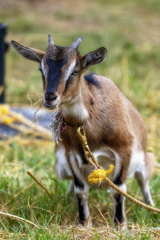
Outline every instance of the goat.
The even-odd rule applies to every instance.
[[[122,93],[112,81],[106,77],[97,75],[93,73],[85,76],[83,74],[88,68],[105,60],[107,52],[106,48],[102,47],[85,55],[81,55],[77,50],[82,40],[82,37],[78,38],[70,47],[62,47],[55,45],[52,36],[48,35],[48,47],[46,52],[31,48],[25,47],[14,41],[11,42],[13,47],[21,56],[38,63],[42,76],[44,92],[43,101],[44,106],[48,109],[54,109],[58,106],[58,110],[54,112],[51,126],[56,140],[61,139],[56,145],[55,149],[56,159],[55,169],[59,178],[66,179],[73,179],[75,195],[76,195],[79,209],[79,222],[84,226],[91,226],[91,220],[89,214],[89,209],[87,201],[89,194],[88,190],[87,177],[92,170],[85,158],[80,141],[77,136],[76,131],[77,127],[83,125],[87,135],[88,144],[96,159],[99,165],[107,170],[109,163],[115,164],[115,169],[113,177],[113,182],[121,189],[126,192],[126,179],[135,176],[141,188],[144,202],[148,204],[154,205],[149,188],[149,181],[153,172],[154,156],[146,152],[146,130],[141,116],[131,103]],[[114,214],[113,221],[116,229],[119,224],[124,230],[127,226],[124,206],[125,198],[112,188],[110,190],[114,205]]]

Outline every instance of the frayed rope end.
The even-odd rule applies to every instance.
[[[111,174],[114,168],[115,167],[111,164],[109,169],[106,171],[105,169],[101,169],[95,170],[88,176],[88,181],[89,183],[94,185],[95,184],[101,183],[107,175]]]

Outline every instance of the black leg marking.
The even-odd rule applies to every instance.
[[[124,205],[125,201],[125,197],[120,194],[115,190],[113,188],[109,189],[111,190],[111,194],[114,204],[114,215],[113,219],[114,225],[117,230],[119,229],[119,227],[123,229],[126,229],[127,225],[126,221]],[[126,184],[124,183],[119,186],[118,187],[124,191],[125,193],[126,191]]]
[[[74,180],[75,186],[79,188],[81,190],[85,189],[84,188],[84,185],[82,181],[80,179],[76,174],[72,174],[74,175]]]
[[[87,201],[89,192],[88,191],[88,187],[87,183],[84,178],[78,166],[77,165],[76,159],[71,159],[73,160],[68,162],[70,162],[70,167],[72,171],[74,183],[74,189],[78,204],[79,214],[79,223],[85,226],[86,226],[87,223],[87,227],[88,225],[89,213],[88,203]]]
[[[122,172],[122,168],[119,174],[118,173],[113,182],[115,185],[121,185],[122,183],[121,178]]]
[[[81,195],[78,195],[77,193],[76,197],[77,197],[79,212],[79,221],[81,224],[85,224],[83,223],[87,220],[85,216],[86,216],[85,211],[84,204],[84,200]]]
[[[116,202],[115,207],[114,223],[115,225],[122,224],[124,221],[125,220],[123,214],[123,203],[124,199],[123,199],[124,197],[117,193],[114,197]]]

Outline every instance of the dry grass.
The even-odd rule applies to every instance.
[[[100,0],[76,2],[72,0],[64,0],[60,1],[52,0],[40,1],[36,0],[28,1],[6,0],[0,2],[0,9],[1,21],[8,23],[8,30],[7,41],[16,40],[24,45],[45,50],[47,46],[47,34],[51,33],[56,45],[69,45],[81,35],[85,36],[79,49],[83,54],[102,46],[108,47],[108,58],[103,64],[93,67],[91,71],[107,76],[113,80],[127,97],[131,100],[143,117],[148,131],[148,151],[154,152],[159,162],[160,158],[160,80],[160,73],[159,69],[160,55],[159,41],[160,37],[160,20],[159,15],[160,5],[158,0],[138,2],[138,0],[132,1],[108,1]],[[112,226],[113,204],[108,193],[91,190],[89,204],[94,228],[85,230],[77,225],[77,212],[75,199],[66,197],[65,193],[68,187],[68,183],[59,181],[58,189],[52,178],[57,180],[54,171],[54,143],[34,137],[24,132],[12,138],[0,142],[0,190],[0,202],[3,212],[29,220],[38,226],[38,230],[30,225],[5,217],[0,217],[0,239],[146,239],[160,239],[160,222],[159,215],[139,208],[126,200],[126,210],[128,222],[128,231],[123,233],[115,233]],[[6,101],[11,105],[31,105],[35,107],[34,103],[40,104],[40,100],[42,93],[42,85],[37,65],[19,57],[11,48],[6,57]],[[151,182],[151,191],[156,207],[160,207],[159,179],[160,169],[158,164]],[[134,180],[128,180],[128,192],[140,200],[142,199],[140,191]],[[36,179],[40,179],[41,183],[53,197],[55,201],[26,174],[29,170]],[[27,99],[28,91],[31,93]]]

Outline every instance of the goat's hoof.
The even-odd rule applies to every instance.
[[[149,205],[153,206],[154,208],[155,204],[154,201],[151,199],[149,201]]]
[[[84,221],[83,222],[79,221],[79,226],[85,228],[89,229],[92,228],[92,221],[91,217],[88,217],[88,219]]]
[[[120,232],[128,230],[127,229],[127,223],[125,220],[124,222],[120,224],[120,223],[115,225],[114,228],[116,232]]]

